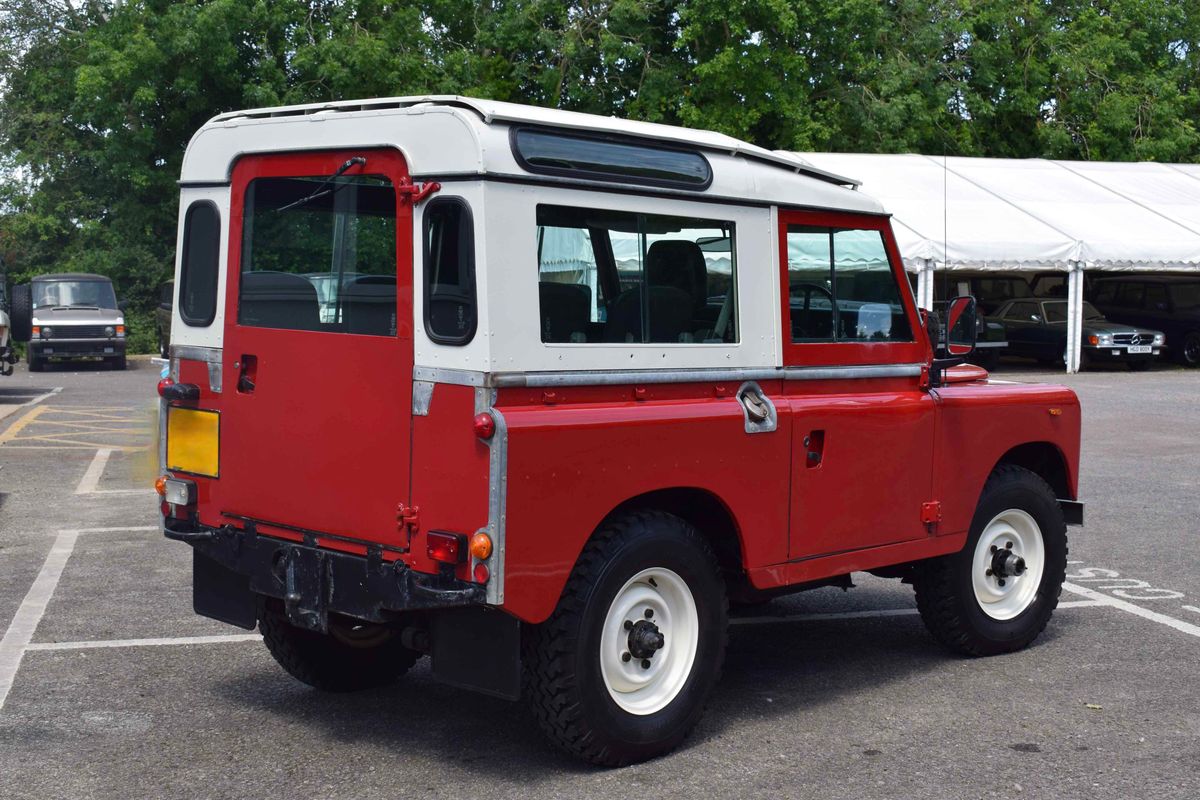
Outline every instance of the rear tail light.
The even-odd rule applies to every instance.
[[[196,501],[196,486],[194,482],[187,480],[168,478],[164,480],[164,488],[163,497],[167,503],[178,506],[190,506]]]
[[[443,563],[452,564],[464,563],[467,553],[466,537],[460,534],[437,531],[430,531],[427,535],[426,553],[429,559]]]
[[[165,476],[160,476],[155,480],[154,487],[158,495],[165,496],[166,486],[166,481],[169,479]]]
[[[482,564],[478,564],[474,570],[473,576],[476,583],[482,584],[486,584],[490,577],[490,573],[486,565]]]

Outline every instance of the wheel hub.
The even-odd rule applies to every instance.
[[[634,623],[626,622],[626,627],[629,631],[627,643],[629,653],[636,659],[649,659],[665,645],[665,637],[653,622],[644,619]]]
[[[1026,560],[1012,551],[1010,542],[1005,549],[993,548],[993,554],[991,562],[991,571],[996,577],[1001,578],[1020,576],[1026,571]]]

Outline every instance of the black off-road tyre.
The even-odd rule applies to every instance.
[[[1185,366],[1193,368],[1200,367],[1200,331],[1190,331],[1184,336],[1175,350],[1176,356],[1178,361]]]
[[[1053,490],[1040,476],[1024,468],[1013,465],[1001,465],[989,477],[976,510],[965,546],[957,553],[923,562],[914,571],[914,585],[919,612],[924,623],[935,639],[952,650],[968,656],[988,656],[1017,651],[1029,645],[1045,628],[1058,602],[1065,576],[1068,548],[1065,520]],[[972,582],[973,559],[977,544],[986,526],[1001,513],[1010,509],[1019,509],[1030,515],[1040,528],[1045,554],[1043,574],[1035,596],[1026,609],[1013,618],[1001,621],[985,613],[976,597]]]
[[[46,364],[45,358],[37,356],[30,350],[27,355],[28,369],[31,372],[39,372],[44,371]]]
[[[525,629],[526,692],[534,715],[549,738],[565,751],[599,766],[620,766],[660,756],[678,747],[697,722],[722,669],[727,641],[727,603],[724,583],[713,551],[694,527],[674,515],[655,511],[638,511],[606,522],[589,541],[574,568],[556,610],[545,623]],[[690,673],[673,699],[654,714],[634,714],[614,702],[600,668],[601,631],[613,600],[631,578],[652,567],[672,571],[685,582],[696,605],[698,638]]]
[[[115,370],[127,370],[127,357],[123,355],[122,356],[114,357],[108,362],[111,368]]]
[[[9,311],[12,340],[24,343],[30,341],[32,333],[32,308],[31,287],[27,284],[13,286]]]
[[[265,601],[259,615],[259,629],[269,652],[286,671],[298,680],[320,690],[330,692],[350,692],[389,685],[404,675],[420,657],[420,653],[402,645],[399,632],[374,625],[354,640],[354,620],[330,616],[331,634],[321,634],[290,625],[280,600]]]

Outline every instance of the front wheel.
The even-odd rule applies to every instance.
[[[1179,361],[1186,366],[1194,368],[1200,366],[1200,331],[1193,331],[1186,334],[1179,350]]]
[[[611,767],[646,760],[669,752],[683,740],[699,718],[723,664],[727,632],[727,606],[724,585],[712,550],[698,532],[683,520],[667,513],[642,511],[616,519],[602,527],[584,549],[552,617],[529,632],[526,644],[527,684],[533,711],[545,733],[561,748],[592,763]]]
[[[1064,578],[1068,548],[1065,521],[1052,488],[1038,475],[1021,467],[1006,465],[997,468],[987,481],[964,548],[960,552],[925,562],[916,571],[914,579],[918,608],[925,625],[937,640],[954,651],[973,656],[993,655],[1020,650],[1032,642],[1046,626],[1058,602]]]

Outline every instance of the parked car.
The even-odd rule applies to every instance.
[[[1046,364],[1063,363],[1067,339],[1067,301],[1055,298],[1034,298],[1026,300],[1014,300],[1000,306],[996,316],[1006,329],[1010,355],[1032,358]],[[1132,370],[1145,370],[1162,353],[1165,337],[1162,332],[1138,328],[1109,321],[1091,303],[1083,302],[1081,369],[1090,363],[1119,362],[1127,364]]]
[[[959,275],[951,273],[939,277],[935,282],[935,297],[940,298],[968,295],[976,297],[980,313],[989,317],[994,316],[997,309],[1009,300],[1033,298],[1034,294],[1027,279],[1022,276],[998,274],[979,275],[977,274]]]
[[[84,358],[100,358],[116,369],[126,369],[126,349],[124,313],[119,307],[110,279],[104,276],[80,273],[63,273],[38,276],[29,284],[16,286],[13,290],[13,306],[14,324],[28,339],[28,362],[30,371],[41,371],[48,361]]]
[[[159,286],[159,301],[155,310],[155,318],[156,340],[159,353],[162,358],[169,358],[169,350],[173,308],[174,281],[168,281]]]
[[[1200,276],[1138,276],[1101,277],[1094,281],[1091,297],[1093,303],[1111,320],[1132,325],[1150,327],[1162,330],[1167,338],[1168,352],[1176,361],[1189,367],[1200,367]]]
[[[979,311],[976,316],[977,324],[977,339],[976,346],[969,358],[969,362],[990,371],[996,369],[1002,356],[1007,352],[1008,345],[1006,333],[1003,324]],[[938,312],[940,318],[945,319],[947,301],[941,298],[941,293],[935,289],[934,309]]]
[[[977,656],[1011,653],[1032,643],[1050,620],[1065,577],[1068,521],[1079,523],[1079,400],[1067,387],[986,382],[978,369],[954,370],[975,344],[974,301],[954,300],[944,340],[908,290],[888,215],[877,201],[801,161],[714,133],[461,97],[416,97],[235,112],[218,117],[191,137],[180,177],[179,286],[206,287],[179,300],[169,377],[159,383],[163,533],[192,547],[194,610],[260,633],[282,669],[322,691],[346,691],[390,684],[429,654],[431,676],[455,687],[528,702],[545,733],[563,749],[593,763],[620,766],[675,749],[699,719],[725,661],[728,601],[755,600],[823,585],[851,586],[851,571],[865,571],[914,583],[917,607],[933,636],[955,652]],[[408,713],[451,716],[450,706],[416,702]],[[355,278],[313,284],[313,269]]]

